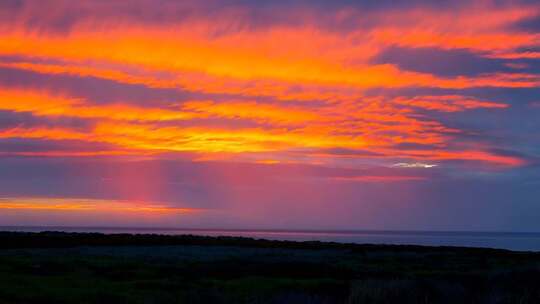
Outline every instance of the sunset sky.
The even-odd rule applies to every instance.
[[[330,0],[116,1],[45,1],[0,0],[0,225],[133,226],[213,228],[472,230],[540,231],[540,4],[536,1],[374,1]]]

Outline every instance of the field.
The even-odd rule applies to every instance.
[[[248,303],[499,303],[540,303],[540,254],[500,250],[447,247],[364,245],[311,242],[285,242],[226,237],[85,234],[48,232],[42,233],[22,233],[0,232],[0,303]]]

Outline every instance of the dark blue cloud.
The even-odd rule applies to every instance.
[[[20,138],[9,138],[0,140],[0,152],[14,155],[21,152],[25,153],[28,152],[32,153],[33,152],[99,152],[104,151],[113,150],[117,147],[108,144],[98,143],[94,143],[72,140],[52,140]]]
[[[521,32],[526,32],[537,33],[540,29],[540,15],[536,15],[531,17],[520,20],[514,23],[509,27],[512,29],[517,30]]]
[[[69,128],[78,131],[88,131],[93,126],[93,122],[86,120],[68,117],[38,117],[28,113],[5,111],[0,110],[0,130],[21,127],[26,128],[49,127],[58,127]]]
[[[434,118],[447,127],[461,130],[460,133],[448,134],[455,139],[451,142],[459,147],[465,145],[473,146],[482,145],[493,147],[498,147],[501,151],[506,150],[517,155],[520,154],[525,160],[540,156],[540,139],[534,135],[540,127],[540,110],[531,109],[526,103],[514,102],[509,108],[503,109],[479,109],[456,113],[430,113],[430,117]]]
[[[376,56],[371,62],[381,64],[394,64],[405,70],[434,74],[440,76],[446,77],[463,76],[475,76],[480,74],[521,72],[519,73],[536,73],[540,72],[540,60],[532,59],[526,59],[514,60],[490,58],[477,54],[465,49],[459,49],[447,50],[435,48],[409,48],[394,46],[386,49]],[[523,67],[516,68],[519,65]]]
[[[421,144],[415,143],[411,143],[403,142],[393,146],[395,148],[401,150],[433,150],[435,146],[431,145]]]

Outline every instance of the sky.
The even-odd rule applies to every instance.
[[[540,231],[540,4],[536,1],[479,1],[221,0],[42,1],[0,0],[0,226],[103,226],[274,229],[341,229],[511,231]]]

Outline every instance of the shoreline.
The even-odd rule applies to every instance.
[[[305,241],[275,240],[237,236],[211,236],[188,234],[171,235],[167,234],[137,233],[112,233],[90,232],[68,232],[51,230],[38,232],[0,231],[0,249],[45,248],[69,248],[85,246],[132,246],[136,247],[143,246],[216,246],[239,247],[264,248],[305,249],[311,250],[324,249],[369,250],[377,250],[386,249],[394,251],[405,251],[409,250],[422,251],[454,251],[459,252],[466,251],[488,253],[512,253],[540,255],[539,251],[519,251],[506,249],[462,246],[450,246],[446,245],[440,246],[405,244],[348,243],[325,241]]]
[[[382,246],[409,246],[455,248],[476,248],[481,249],[504,250],[518,252],[540,252],[540,234],[532,233],[522,233],[444,232],[426,231],[422,232],[400,231],[395,232],[389,231],[371,231],[343,233],[334,231],[320,232],[274,231],[226,230],[194,229],[175,229],[163,230],[155,228],[142,229],[124,228],[117,229],[113,228],[61,227],[0,227],[0,233],[6,235],[10,233],[14,236],[27,234],[27,240],[30,235],[37,234],[51,238],[45,234],[55,234],[54,242],[60,242],[59,236],[63,235],[65,239],[71,235],[73,239],[77,239],[76,235],[104,235],[100,238],[112,240],[111,236],[119,235],[132,237],[132,241],[136,241],[133,236],[146,237],[145,242],[152,243],[148,236],[152,236],[160,242],[177,242],[181,237],[191,236],[193,241],[195,237],[210,239],[214,238],[239,240],[244,239],[245,244],[248,239],[251,244],[257,241],[277,244],[281,242],[287,246],[298,246],[302,243],[315,244],[322,246],[327,243],[337,246],[350,246],[354,247],[359,245]],[[30,241],[27,246],[36,247]]]

